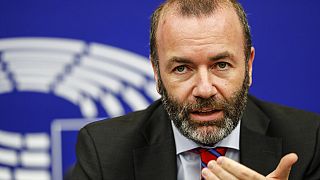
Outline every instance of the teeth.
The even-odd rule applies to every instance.
[[[204,113],[214,111],[212,110],[199,110],[198,112]]]

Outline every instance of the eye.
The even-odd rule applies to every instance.
[[[181,66],[177,66],[174,70],[175,72],[180,73],[184,73],[186,70],[186,66],[182,65]]]
[[[216,65],[218,69],[223,70],[228,69],[229,64],[226,62],[218,62]]]

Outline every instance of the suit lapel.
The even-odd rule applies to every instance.
[[[136,180],[164,180],[176,180],[177,176],[176,153],[175,143],[170,120],[161,105],[158,108],[154,109],[153,114],[149,116],[147,122],[146,120],[144,126],[141,130],[141,132],[144,137],[146,142],[146,146],[133,150],[133,154],[135,177]]]
[[[136,180],[151,180],[149,179],[156,180],[176,180],[177,176],[176,167],[176,155],[175,147],[170,144],[155,145],[135,150],[134,153],[134,160],[135,172]]]
[[[267,136],[267,131],[269,126],[270,120],[253,102],[249,101],[242,121],[240,136],[240,159],[241,163],[249,167],[262,174],[267,175],[275,169],[281,158],[282,152],[282,141],[280,138],[276,138]]]
[[[240,155],[240,159],[241,163],[250,168],[264,175],[266,175],[273,171],[276,167],[281,157],[282,147],[282,143],[280,139],[275,138],[271,138],[257,133],[250,130],[246,128],[243,128],[241,133],[240,148],[241,150]]]

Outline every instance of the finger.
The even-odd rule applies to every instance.
[[[265,177],[264,176],[249,168],[237,162],[223,156],[222,156],[217,159],[218,166],[219,165],[224,169],[234,176],[239,179],[254,179],[258,180],[261,179],[265,179]]]
[[[237,180],[237,178],[235,177],[227,171],[220,166],[218,165],[216,161],[213,160],[208,163],[208,167],[213,174],[214,174],[220,179]]]
[[[203,172],[201,173],[203,178],[207,180],[220,180],[216,175],[211,172],[212,171],[207,168],[205,168],[201,171]]]
[[[290,174],[291,168],[297,161],[298,160],[298,156],[294,153],[292,153],[285,155],[280,161],[280,162],[275,170],[270,174],[266,177],[272,178],[277,177],[275,178],[284,179],[288,179]]]

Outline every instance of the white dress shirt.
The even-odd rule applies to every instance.
[[[198,147],[204,147],[200,145],[182,135],[172,122],[172,127],[176,146],[177,164],[177,180],[196,180],[200,179],[201,167],[201,160],[199,155],[195,153],[188,151]],[[228,149],[225,156],[239,162],[240,157],[240,148],[239,144],[240,132],[240,121],[235,129],[226,137],[222,140],[210,148],[221,147],[227,147]]]

